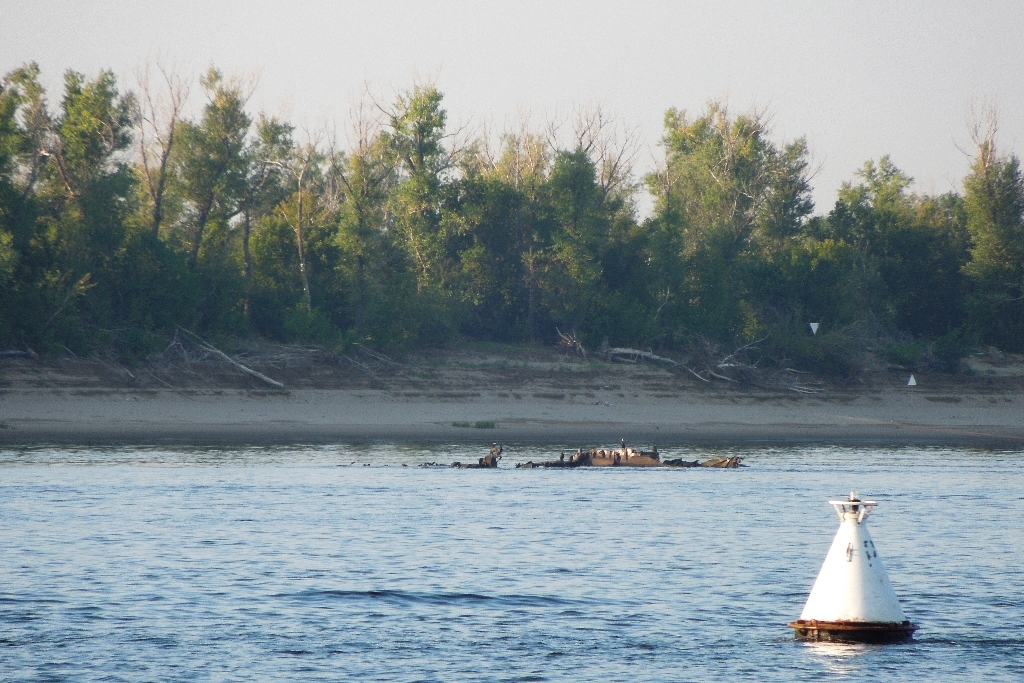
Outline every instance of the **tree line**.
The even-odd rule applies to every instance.
[[[82,354],[112,351],[131,361],[161,348],[178,325],[219,341],[248,336],[320,344],[336,350],[357,342],[379,349],[441,344],[457,337],[504,342],[553,342],[561,331],[586,344],[675,349],[760,342],[766,354],[828,372],[848,373],[854,338],[847,332],[865,321],[887,333],[889,355],[912,363],[927,357],[952,369],[969,349],[984,345],[1024,352],[1024,186],[1017,156],[997,150],[994,119],[974,130],[975,154],[962,191],[931,196],[910,192],[911,180],[886,157],[866,163],[842,189],[828,214],[814,215],[807,141],[777,142],[759,111],[735,115],[715,101],[696,116],[672,108],[665,114],[661,164],[640,180],[631,173],[636,141],[594,109],[560,126],[506,131],[498,144],[450,126],[439,90],[419,84],[387,101],[370,100],[352,116],[344,145],[327,132],[303,131],[276,117],[249,112],[250,87],[211,68],[198,81],[201,110],[187,116],[190,84],[167,70],[142,77],[136,90],[121,89],[109,70],[91,79],[69,70],[60,101],[51,105],[34,63],[8,73],[0,86],[0,346]],[[641,220],[635,205],[645,191],[654,199],[653,213]],[[824,336],[809,338],[806,322],[820,321]]]

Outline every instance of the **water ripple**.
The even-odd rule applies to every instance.
[[[753,465],[744,470],[469,471],[399,466],[473,459],[475,449],[457,444],[439,449],[379,446],[212,449],[0,449],[0,681],[667,681],[737,681],[984,680],[988,683],[1024,680],[1024,578],[1015,554],[1024,488],[1024,453],[948,449],[800,448],[725,449]],[[854,489],[880,501],[871,529],[907,614],[922,627],[913,643],[890,647],[798,643],[784,624],[798,615],[837,525],[826,499]],[[506,461],[535,460],[568,447],[508,446]],[[718,452],[697,448],[663,451],[671,457],[706,458]]]
[[[279,593],[268,596],[274,598],[292,599],[302,602],[329,599],[360,601],[384,601],[398,605],[405,604],[446,605],[479,604],[497,607],[555,607],[585,604],[585,601],[563,599],[555,597],[539,595],[486,595],[471,593],[439,593],[392,590],[320,590],[310,589],[295,593]]]

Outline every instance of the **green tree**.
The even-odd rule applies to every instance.
[[[42,268],[32,279],[41,285],[39,293],[46,302],[43,307],[48,313],[36,333],[52,340],[80,346],[89,334],[83,326],[89,321],[109,322],[112,299],[118,296],[119,283],[113,276],[114,258],[126,239],[126,225],[134,189],[134,179],[124,160],[123,153],[131,142],[130,98],[119,93],[114,75],[106,70],[90,81],[77,72],[70,71],[65,74],[65,87],[58,117],[49,119],[44,143],[40,151],[46,162],[39,167],[40,186],[36,196],[44,205],[37,218],[32,245],[38,251],[33,260]]]
[[[356,338],[363,339],[368,333],[367,325],[372,303],[371,292],[379,292],[393,281],[389,269],[381,267],[394,261],[392,259],[374,259],[389,249],[385,223],[387,197],[395,182],[395,161],[375,124],[361,112],[355,124],[355,146],[348,154],[336,153],[331,155],[332,172],[337,177],[342,200],[339,210],[338,243],[344,255],[343,268],[352,284],[353,329]],[[372,298],[378,302],[382,297],[376,296]]]
[[[180,120],[168,164],[170,170],[169,191],[180,210],[175,217],[167,216],[171,243],[186,254],[189,270],[196,279],[197,297],[194,316],[189,324],[200,329],[235,332],[246,328],[245,304],[244,256],[235,219],[244,208],[252,158],[246,153],[252,120],[244,109],[250,93],[240,81],[226,79],[212,66],[200,80],[207,102],[198,121]]]
[[[464,186],[464,211],[474,243],[460,255],[464,277],[461,289],[473,305],[470,329],[472,333],[503,340],[536,340],[540,328],[549,326],[546,310],[542,304],[541,288],[555,224],[549,181],[553,158],[545,139],[522,126],[521,130],[504,134],[497,159],[491,160],[480,142],[467,157]]]
[[[582,149],[572,152],[560,152],[556,154],[549,182],[553,216],[557,227],[552,231],[549,264],[546,270],[543,287],[547,304],[555,321],[572,333],[582,329],[585,323],[593,331],[601,328],[601,317],[597,309],[603,294],[601,251],[606,242],[609,225],[593,162]]]
[[[293,127],[273,117],[260,116],[256,126],[256,135],[244,152],[247,171],[243,194],[239,203],[242,233],[242,252],[244,264],[245,293],[243,311],[246,321],[251,319],[252,300],[254,281],[254,265],[251,247],[253,225],[271,212],[288,194],[290,185],[287,171],[281,165],[279,160],[291,157],[294,144],[292,138]]]
[[[446,274],[444,235],[441,230],[442,218],[443,191],[456,154],[445,147],[447,113],[441,106],[443,96],[435,87],[416,85],[411,92],[400,94],[392,109],[387,112],[388,128],[382,137],[391,152],[400,182],[391,194],[391,207],[396,227],[404,237],[407,249],[416,269],[418,290],[443,286]]]
[[[403,309],[410,311],[415,322],[411,324],[421,342],[436,343],[447,339],[458,326],[459,298],[455,291],[455,277],[459,270],[457,257],[463,224],[450,209],[456,187],[453,181],[457,162],[463,150],[450,142],[453,136],[446,130],[447,114],[441,105],[444,96],[434,87],[417,85],[410,91],[399,95],[394,105],[386,110],[387,122],[381,137],[395,168],[396,181],[390,190],[387,205],[387,229],[399,239],[415,274],[416,289],[414,300],[403,302]]]
[[[23,97],[15,81],[18,73],[6,75],[0,86],[0,344],[7,341],[10,323],[7,319],[9,284],[14,275],[18,254],[14,246],[14,224],[22,202],[22,197],[15,177],[26,141],[17,119]]]
[[[1024,351],[1024,186],[1018,158],[1014,155],[1002,156],[997,153],[995,142],[995,127],[991,126],[988,135],[978,141],[978,150],[970,174],[964,181],[967,225],[971,238],[971,261],[963,268],[976,284],[971,306],[973,323],[987,341],[1008,350]]]
[[[965,283],[960,271],[967,258],[967,238],[960,199],[953,194],[937,197],[919,196],[907,192],[913,180],[897,168],[885,155],[877,164],[869,160],[858,173],[861,183],[845,183],[839,193],[839,198],[827,221],[826,237],[851,245],[858,260],[847,276],[857,285],[849,291],[857,297],[862,312],[872,312],[897,328],[925,338],[939,337],[962,324]]]
[[[174,177],[174,188],[183,201],[184,209],[178,220],[177,230],[181,233],[193,268],[197,266],[210,219],[226,223],[238,212],[246,190],[247,159],[244,153],[251,122],[245,108],[248,97],[240,83],[225,81],[221,72],[211,67],[200,81],[208,100],[199,123],[181,120],[178,125],[177,142],[169,161]]]
[[[674,108],[665,115],[665,134],[662,140],[666,155],[663,169],[647,177],[648,188],[656,198],[651,234],[652,285],[657,297],[664,300],[663,324],[677,328],[671,334],[684,338],[701,334],[722,340],[749,336],[759,327],[757,311],[761,303],[749,287],[759,285],[751,274],[758,272],[758,263],[771,258],[798,233],[813,207],[810,197],[806,141],[799,139],[780,147],[771,141],[765,118],[757,112],[732,118],[723,104],[711,102],[703,115],[693,120]]]
[[[299,276],[303,294],[303,304],[308,311],[313,309],[312,292],[310,286],[310,264],[306,254],[306,240],[310,224],[324,219],[326,209],[323,168],[325,157],[318,149],[315,142],[310,142],[305,145],[294,149],[287,159],[278,161],[281,170],[288,176],[294,191],[287,201],[279,205],[280,214],[291,226],[294,232]]]

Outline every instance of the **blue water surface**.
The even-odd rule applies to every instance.
[[[416,466],[425,462],[476,461],[479,447],[336,446],[255,449],[41,448],[0,450],[0,681],[987,681],[1024,681],[1024,554],[1020,541],[1024,508],[1024,452],[816,447],[736,450],[751,467],[738,470],[599,469],[515,470],[513,463],[550,457],[562,447],[509,447],[498,471]],[[839,522],[825,501],[853,490],[879,501],[869,524],[904,610],[921,629],[913,643],[883,647],[795,642],[785,623],[797,617]],[[726,451],[675,450],[663,457],[706,458]]]

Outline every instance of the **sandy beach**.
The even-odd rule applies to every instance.
[[[735,396],[722,400],[694,394],[677,398],[633,397],[620,403],[561,399],[524,395],[519,398],[488,395],[436,398],[425,396],[404,397],[382,390],[299,390],[283,393],[223,390],[188,392],[156,391],[36,390],[6,391],[0,399],[0,443],[134,444],[313,443],[356,441],[539,442],[596,445],[626,439],[631,443],[670,445],[693,443],[906,443],[1024,447],[1021,404],[1012,397],[975,396],[940,402],[931,395],[887,392],[840,401]]]
[[[704,385],[683,374],[648,366],[548,363],[463,353],[456,361],[431,359],[369,374],[339,364],[328,372],[322,362],[312,367],[267,364],[260,369],[287,382],[285,391],[272,390],[230,368],[190,366],[191,386],[180,386],[183,375],[160,374],[153,368],[131,371],[106,364],[5,361],[0,370],[0,444],[269,444],[377,441],[469,443],[524,442],[595,446],[625,441],[638,445],[834,443],[963,445],[1024,449],[1024,393],[1020,376],[920,375],[918,386],[907,387],[902,372],[879,373],[855,387],[816,383],[815,393],[807,394],[777,388]]]

